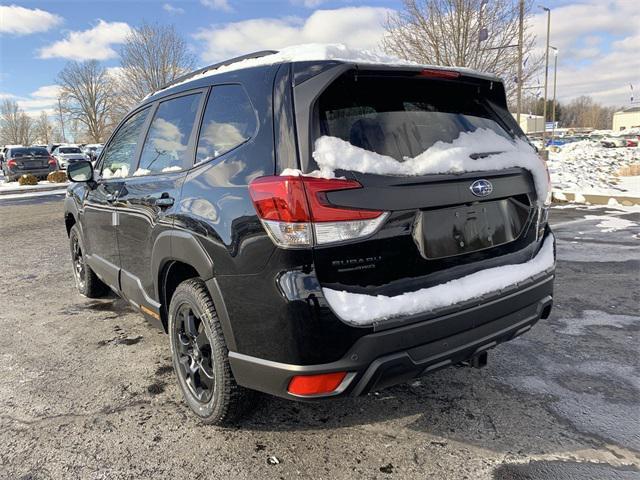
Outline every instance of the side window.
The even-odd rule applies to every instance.
[[[119,129],[106,147],[102,157],[102,177],[106,179],[111,178],[122,178],[128,176],[135,166],[136,159],[134,158],[139,137],[147,116],[149,109],[145,109],[135,114],[126,121]]]
[[[152,173],[178,171],[191,166],[193,162],[193,157],[189,158],[189,144],[196,118],[202,94],[198,93],[180,97],[160,103],[152,122],[142,151],[139,167],[133,176],[147,175]]]
[[[251,103],[243,87],[239,85],[222,85],[214,87],[208,100],[198,142],[196,157],[196,163],[207,161],[215,158],[231,150],[245,142],[254,134],[256,127],[256,116]]]

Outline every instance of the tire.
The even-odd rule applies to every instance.
[[[69,239],[74,277],[77,289],[80,294],[89,298],[99,298],[105,295],[109,291],[109,287],[103,283],[86,263],[84,255],[84,245],[80,231],[77,225],[73,225],[70,231]]]
[[[173,365],[176,376],[185,401],[194,413],[206,424],[229,425],[241,418],[252,392],[237,385],[233,376],[228,359],[228,351],[217,314],[211,298],[204,283],[199,279],[189,279],[178,285],[170,302],[168,324]]]

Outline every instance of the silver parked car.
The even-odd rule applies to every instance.
[[[60,145],[52,151],[52,156],[57,160],[58,166],[61,170],[65,170],[68,163],[80,160],[87,160],[88,158],[81,150],[79,147],[75,146]]]

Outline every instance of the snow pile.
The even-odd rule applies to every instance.
[[[640,196],[640,181],[626,181],[616,175],[621,169],[635,163],[640,163],[640,147],[629,147],[607,148],[593,142],[586,140],[563,145],[558,151],[551,151],[548,165],[554,190],[611,195],[619,195]]]
[[[401,162],[391,157],[372,152],[352,145],[344,140],[334,137],[324,136],[316,140],[313,157],[320,168],[320,172],[313,172],[309,175],[331,178],[335,177],[335,170],[346,170],[384,175],[395,175],[414,176],[430,174],[457,173],[480,171],[498,170],[515,167],[521,167],[530,171],[533,175],[536,191],[541,202],[546,199],[549,188],[547,173],[543,163],[530,145],[519,139],[513,142],[489,129],[478,129],[472,132],[462,132],[459,137],[450,143],[439,141],[421,154],[413,158],[407,157]],[[500,152],[483,158],[473,159],[471,154]]]
[[[531,260],[523,264],[507,265],[488,269],[438,285],[392,297],[381,295],[373,296],[323,288],[323,293],[329,305],[342,320],[356,325],[368,325],[377,321],[402,316],[407,316],[431,311],[483,296],[488,293],[495,292],[528,279],[553,267],[555,263],[553,248],[553,237],[549,236],[536,256]]]
[[[612,216],[608,217],[604,217],[596,215],[586,215],[584,219],[591,220],[600,220],[600,223],[596,224],[596,228],[600,228],[602,232],[607,233],[614,232],[620,230],[625,230],[639,225],[635,222],[622,218]]]
[[[470,73],[478,73],[470,69],[462,67],[447,67],[427,65],[423,65],[396,57],[387,55],[376,51],[352,49],[343,44],[327,44],[311,43],[286,47],[276,53],[256,58],[251,58],[206,71],[199,75],[173,85],[171,87],[209,76],[247,68],[290,62],[313,61],[333,60],[364,64],[372,64],[396,66],[422,66],[435,69],[454,69]],[[145,97],[147,98],[163,90],[159,90]]]

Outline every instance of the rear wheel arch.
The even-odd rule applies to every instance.
[[[70,235],[71,229],[77,222],[76,218],[72,212],[66,212],[65,215],[65,222],[66,230],[69,237]]]
[[[170,302],[175,290],[180,283],[191,278],[198,278],[205,282],[220,316],[228,346],[233,349],[235,345],[231,331],[225,306],[214,278],[214,268],[212,260],[193,234],[185,231],[173,230],[168,230],[158,235],[154,247],[152,257],[152,272],[155,272],[156,284],[156,296],[161,304],[160,311],[161,322],[166,333],[168,326],[168,314]]]
[[[160,307],[160,317],[165,333],[168,333],[168,312],[170,303],[174,293],[179,284],[191,278],[201,278],[197,270],[192,266],[187,263],[177,260],[168,260],[159,272],[158,279]]]

